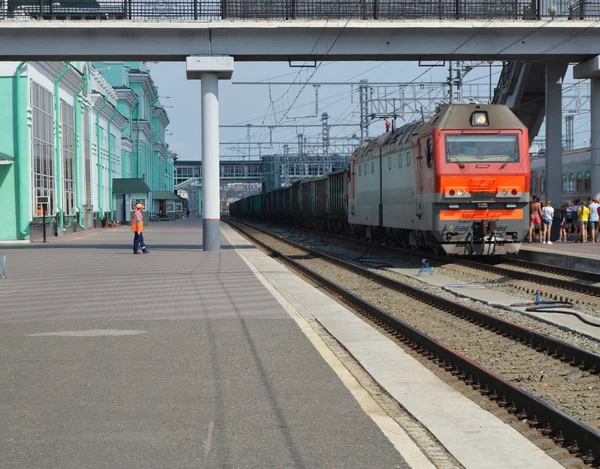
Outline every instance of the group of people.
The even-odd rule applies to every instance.
[[[529,242],[540,242],[544,244],[553,244],[550,238],[553,223],[560,223],[559,237],[558,242],[567,242],[570,236],[576,242],[587,243],[589,239],[591,243],[598,243],[598,227],[600,202],[596,199],[590,197],[587,201],[578,199],[561,206],[560,211],[556,214],[550,199],[542,204],[538,197],[534,195],[530,203],[530,224],[528,238]]]

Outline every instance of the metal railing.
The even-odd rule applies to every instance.
[[[530,20],[554,18],[569,20],[589,20],[600,19],[600,0],[375,0],[106,0],[0,0],[0,19],[89,20],[188,21],[237,20],[329,20],[333,19],[348,20],[478,20],[494,19],[501,20]]]

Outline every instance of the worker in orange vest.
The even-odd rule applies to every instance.
[[[143,220],[143,212],[144,206],[141,204],[137,204],[136,209],[133,214],[132,219],[132,230],[134,234],[133,254],[140,254],[139,250],[140,248],[144,254],[150,253],[146,248],[143,236],[144,227]]]

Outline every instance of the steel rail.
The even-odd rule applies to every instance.
[[[531,272],[524,272],[479,262],[473,260],[459,259],[452,259],[452,262],[479,270],[487,271],[495,274],[513,278],[517,280],[524,280],[538,283],[544,285],[556,287],[571,291],[589,294],[596,297],[600,296],[600,287],[565,279],[549,277]],[[583,278],[574,271],[568,272],[565,268],[565,273],[575,276],[578,280]],[[529,265],[523,264],[524,267],[531,268],[538,268],[535,263],[529,263]],[[437,260],[443,259],[433,255],[431,258]],[[560,271],[555,272],[560,274]]]
[[[589,271],[573,269],[564,267],[561,267],[530,261],[503,256],[500,258],[504,262],[515,265],[520,267],[529,268],[572,277],[577,279],[591,281],[595,283],[600,283],[600,273]]]
[[[554,440],[574,453],[580,453],[585,462],[600,461],[600,432],[577,420],[501,377],[397,318],[391,315],[273,248],[238,226],[245,223],[225,221],[241,231],[254,242],[288,265],[297,270],[359,310],[363,311],[394,332],[405,342],[469,384],[517,415],[521,419],[529,419],[529,425],[540,427],[541,431],[548,435],[552,434]],[[311,254],[317,258],[321,258],[431,305],[522,343],[570,364],[594,373],[600,371],[600,356],[584,350],[567,343],[430,293],[423,291],[320,252],[299,245],[256,227],[247,225],[251,228]]]

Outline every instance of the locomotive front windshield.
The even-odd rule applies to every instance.
[[[446,153],[446,158],[447,162],[463,163],[481,162],[490,163],[495,162],[506,163],[519,162],[518,141],[518,135],[514,134],[452,134],[445,137]]]

